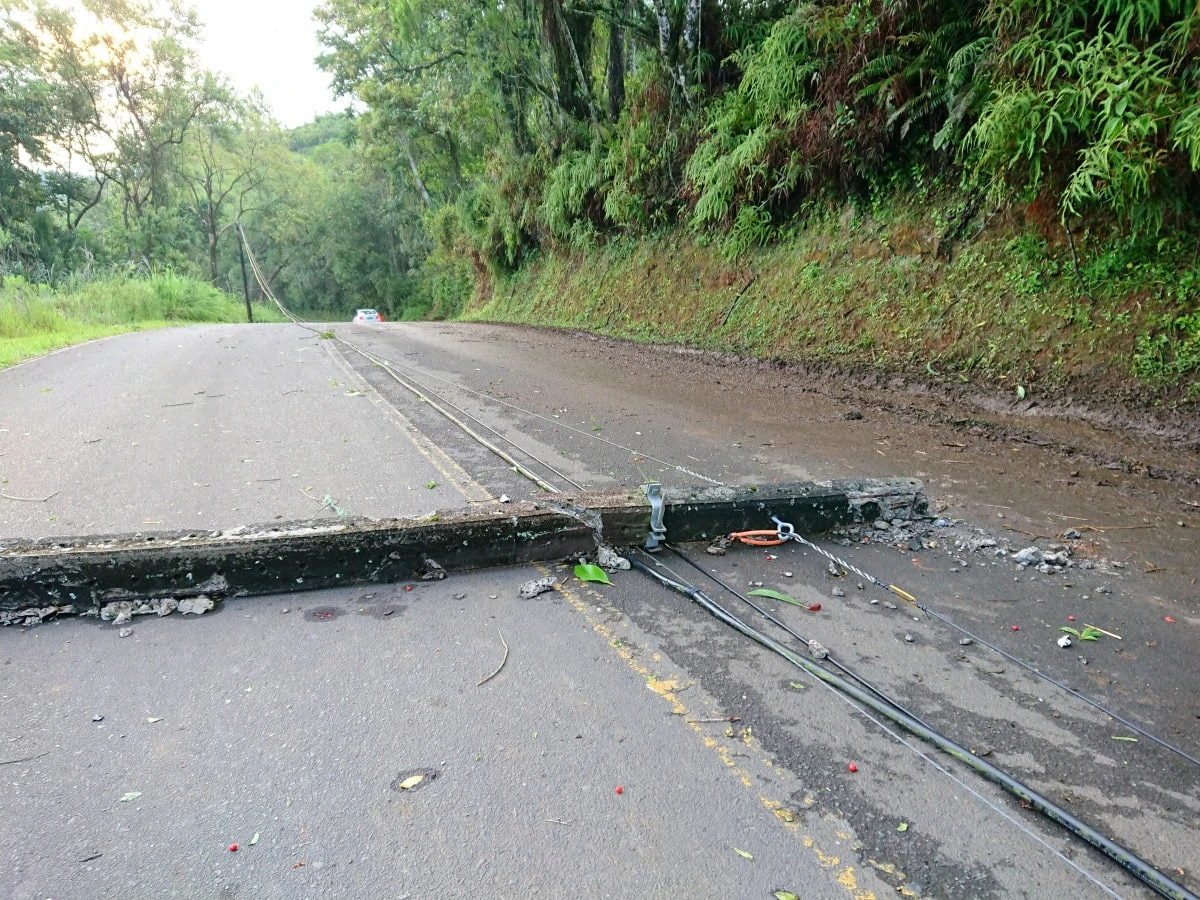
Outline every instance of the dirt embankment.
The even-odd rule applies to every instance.
[[[845,210],[814,220],[787,242],[730,262],[715,249],[678,236],[639,241],[618,241],[586,253],[545,257],[508,278],[489,284],[487,296],[478,296],[466,318],[577,329],[640,343],[665,344],[711,354],[734,365],[761,365],[836,389],[876,391],[893,402],[933,406],[951,420],[983,414],[1039,424],[1031,430],[1046,431],[1048,420],[1081,422],[1100,430],[1134,434],[1179,449],[1200,452],[1200,332],[1200,303],[1179,263],[1129,245],[1080,244],[1081,267],[1077,273],[1066,245],[1012,213],[982,216],[966,240],[947,251],[936,229],[946,209],[898,206],[875,216],[856,216]]]

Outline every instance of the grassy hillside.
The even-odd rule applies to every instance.
[[[1018,213],[981,211],[955,242],[947,238],[964,220],[960,200],[946,196],[915,198],[863,211],[849,207],[820,209],[773,247],[751,251],[732,263],[716,246],[673,234],[639,241],[616,241],[592,252],[542,257],[514,274],[484,285],[465,314],[467,318],[585,329],[637,341],[672,343],[766,358],[982,384],[1021,397],[1034,392],[1089,391],[1175,406],[1200,399],[1200,264],[1186,249],[1189,240],[1103,242],[1075,233],[1078,274],[1068,238],[1054,216],[1040,221],[1035,207]]]

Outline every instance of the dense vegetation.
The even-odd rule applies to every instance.
[[[581,252],[587,258],[641,241],[688,241],[737,272],[847,216],[861,233],[954,282],[957,260],[1013,247],[998,281],[971,285],[1012,299],[1048,293],[1041,306],[1066,309],[1066,328],[1117,328],[1117,347],[1144,381],[1200,383],[1200,9],[1193,0],[755,0],[524,0],[500,5],[454,0],[325,0],[318,9],[325,69],[360,111],[283,133],[254,98],[240,98],[195,62],[195,21],[121,0],[93,0],[108,38],[87,38],[61,11],[0,0],[7,13],[0,49],[0,268],[36,281],[113,265],[185,269],[229,290],[241,283],[231,225],[241,220],[275,288],[301,310],[338,318],[358,304],[409,316],[458,315],[469,296],[505,295],[531,271]],[[944,290],[940,279],[857,280],[860,289],[885,293],[909,283],[955,307],[951,317],[930,303],[926,338],[976,301]],[[944,363],[969,370],[980,356],[964,347]],[[783,290],[775,304],[808,302]]]

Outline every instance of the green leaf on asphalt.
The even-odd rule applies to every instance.
[[[1127,742],[1138,742],[1137,738],[1130,736],[1126,736],[1121,735],[1117,736],[1113,736],[1112,740]]]
[[[747,592],[749,596],[762,597],[773,599],[803,608],[807,608],[808,605],[786,595],[771,589],[762,588]]]
[[[740,856],[748,860],[753,860],[754,858],[751,854],[735,846],[736,847],[731,848]]]
[[[260,835],[257,831],[253,836],[248,843],[251,846],[255,845],[260,841]]]
[[[906,832],[909,827],[908,823],[902,821],[898,826],[896,830],[901,833]]]
[[[789,684],[790,687],[797,690],[805,690],[807,686],[805,684],[793,681],[790,681]]]
[[[120,797],[119,802],[128,802],[138,799],[142,794],[138,791],[132,791],[124,794]]]
[[[1024,387],[1020,385],[1016,385],[1016,390],[1017,396],[1019,400],[1024,400],[1026,396],[1026,391]]]
[[[611,584],[611,582],[603,569],[598,566],[590,564],[580,564],[575,567],[574,574],[579,580],[587,582],[596,582],[606,584]]]
[[[792,892],[784,890],[777,890],[773,892],[773,896],[778,900],[799,900],[799,896]]]

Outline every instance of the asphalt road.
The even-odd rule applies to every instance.
[[[0,813],[0,896],[491,896],[768,897],[779,888],[807,897],[1147,896],[1124,872],[946,757],[869,719],[817,682],[632,572],[592,589],[556,567],[560,591],[520,602],[515,586],[543,569],[453,575],[448,581],[227,602],[203,619],[139,619],[124,640],[109,626],[81,620],[0,632]],[[1197,602],[1190,483],[1110,469],[1112,459],[1152,458],[1156,473],[1197,471],[1186,452],[1049,421],[997,433],[983,417],[952,427],[891,396],[789,378],[775,369],[513,328],[390,325],[377,329],[337,327],[338,336],[385,356],[429,390],[533,455],[548,481],[602,488],[659,480],[729,482],[901,474],[925,478],[947,526],[916,535],[836,536],[825,545],[871,573],[913,591],[939,613],[1196,755],[1200,754]],[[377,367],[342,346],[290,326],[175,330],[98,342],[0,374],[0,492],[0,535],[36,536],[168,527],[216,527],[321,514],[398,515],[529,492],[529,485]],[[732,586],[761,583],[823,607],[818,614],[771,602],[779,617],[929,722],[1117,839],[1195,892],[1200,838],[1196,768],[1015,664],[865,585],[826,573],[826,561],[797,546],[709,557],[693,547],[684,552]],[[996,549],[1049,543],[1071,525],[1074,567],[1049,575],[1018,567]],[[1054,644],[1069,614],[1124,635],[1063,651]],[[409,794],[392,787],[397,777],[426,766],[438,776]],[[703,584],[702,573],[668,557],[677,572]]]
[[[243,524],[336,515],[335,506],[350,514],[377,517],[418,514],[486,497],[454,463],[436,449],[345,364],[329,343],[295,326],[264,326],[252,328],[205,326],[133,334],[87,344],[0,373],[0,494],[0,536],[21,537],[96,534],[172,528],[228,528]]]

